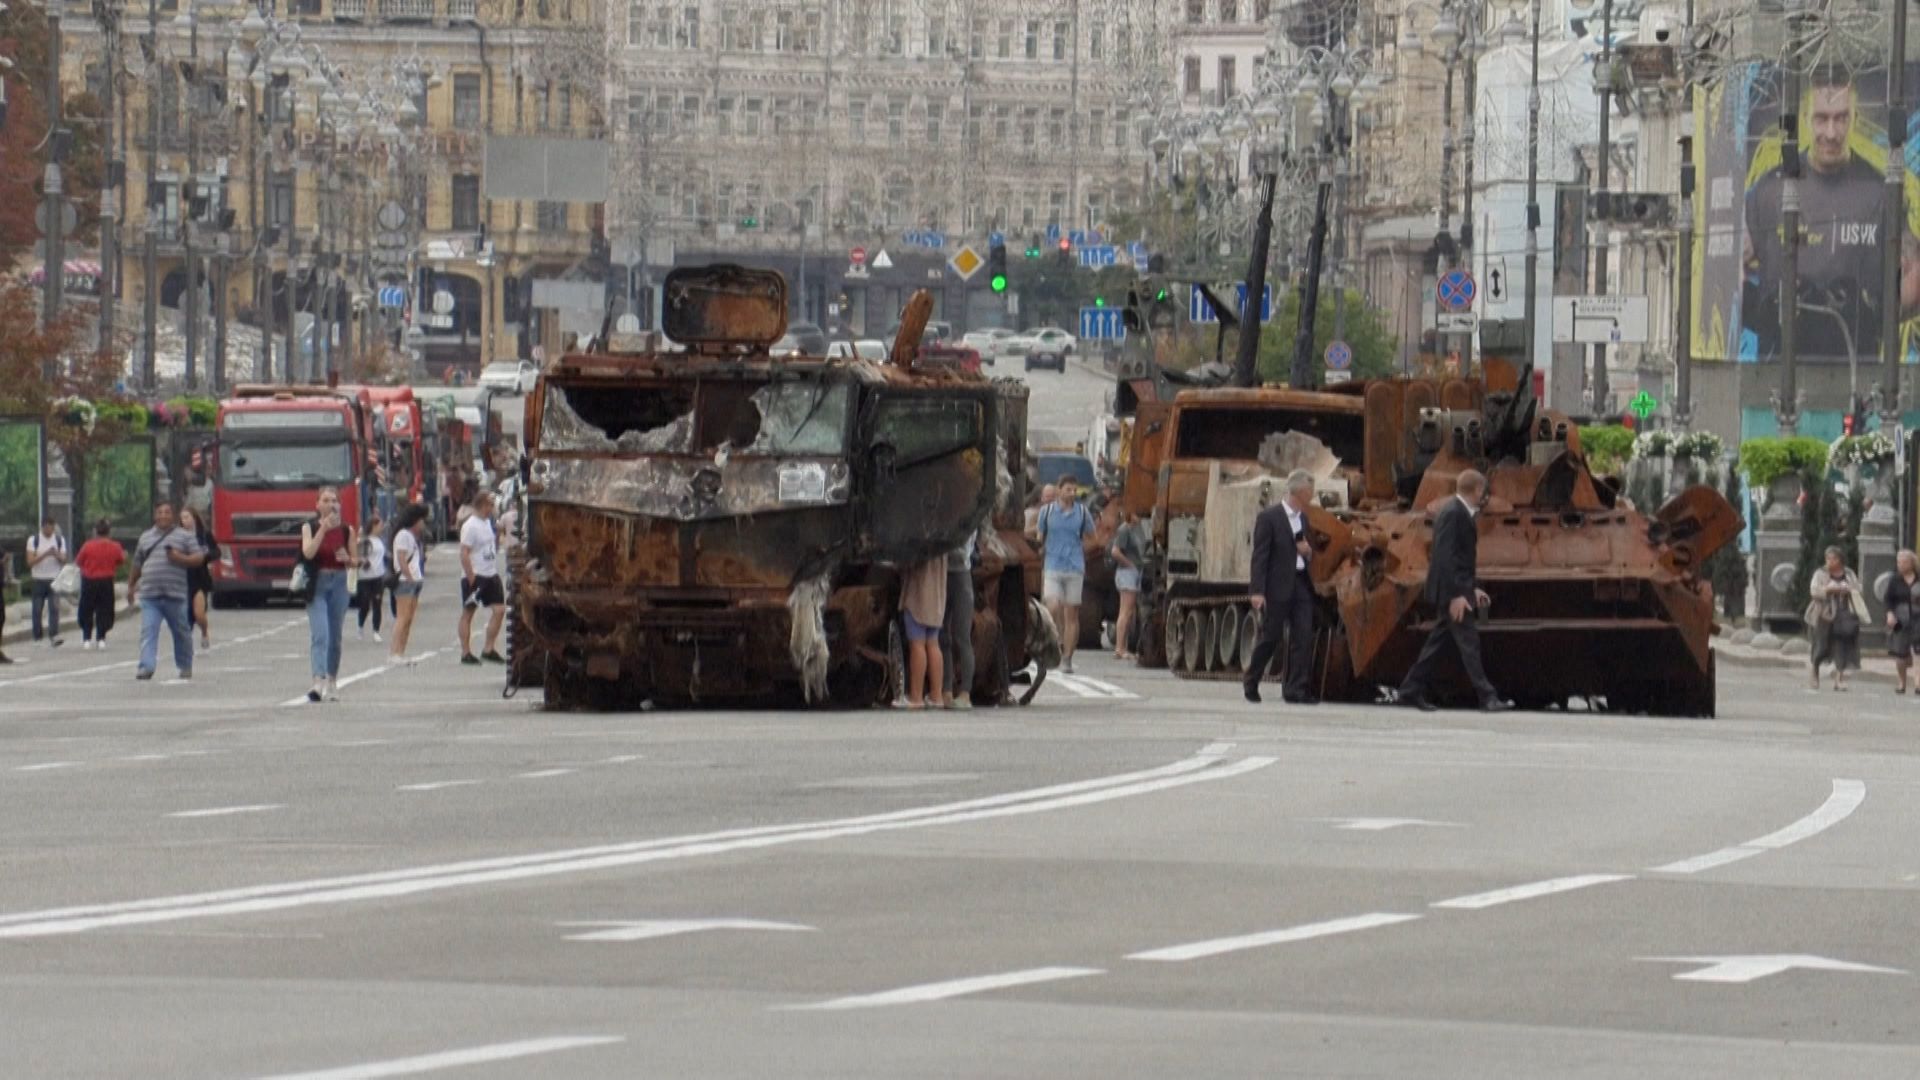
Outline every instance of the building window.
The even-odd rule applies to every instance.
[[[890,143],[898,144],[904,141],[905,131],[906,100],[897,98],[890,101],[888,107],[888,139]]]
[[[807,12],[804,17],[804,36],[800,47],[801,51],[808,53],[817,53],[821,51],[821,44],[823,33],[823,18],[820,12]]]
[[[731,136],[733,132],[733,116],[735,109],[735,100],[731,97],[724,96],[716,99],[716,133],[721,136]]]
[[[793,21],[793,11],[783,10],[776,13],[774,33],[774,49],[780,53],[794,50],[795,40]]]
[[[849,134],[852,142],[856,144],[864,143],[866,139],[866,123],[867,105],[865,101],[856,100],[848,103]]]
[[[998,28],[996,57],[1003,60],[1011,58],[1014,23],[1012,19],[1002,19],[999,23]]]
[[[867,51],[867,38],[868,20],[857,15],[848,22],[847,29],[847,52],[852,55],[864,55]]]
[[[1201,86],[1201,62],[1199,57],[1189,56],[1183,59],[1183,88],[1185,95],[1190,97],[1199,95]]]
[[[268,225],[281,229],[283,233],[290,231],[294,225],[296,208],[295,177],[291,171],[274,173],[268,183],[266,213]]]
[[[804,134],[814,134],[818,129],[821,111],[819,99],[807,98],[801,102],[801,129]]]
[[[1041,23],[1037,20],[1028,20],[1025,27],[1024,48],[1024,57],[1029,60],[1035,60],[1039,58],[1039,44]]]
[[[1185,21],[1189,24],[1197,25],[1205,22],[1205,0],[1187,0]]]
[[[906,39],[906,24],[903,16],[893,16],[888,19],[886,32],[885,51],[887,55],[897,57],[905,55]]]
[[[1035,222],[1035,211],[1032,205],[1029,204],[1022,207],[1022,227],[1028,229],[1033,229]]]
[[[670,47],[673,39],[672,10],[670,6],[662,4],[656,7],[653,22],[653,47],[664,50]]]
[[[1219,22],[1223,24],[1233,24],[1238,22],[1238,5],[1237,0],[1219,0]]]
[[[634,46],[643,45],[644,39],[647,7],[639,0],[632,0],[629,6],[628,15],[628,44]]]
[[[742,134],[751,137],[757,137],[761,134],[762,124],[763,101],[758,98],[745,99],[742,128]]]
[[[467,131],[478,131],[482,126],[482,95],[481,76],[477,74],[455,74],[453,82],[453,124],[456,129]]]
[[[291,124],[295,118],[289,76],[280,75],[273,77],[266,91],[265,108],[269,123],[274,125]],[[422,110],[421,118],[424,123],[427,114]]]
[[[985,59],[985,38],[983,32],[977,29],[970,34],[969,49],[970,59],[977,60]]]
[[[1057,106],[1050,111],[1047,127],[1047,139],[1050,147],[1057,148],[1062,148],[1066,145],[1065,127],[1066,109]]]
[[[939,144],[942,139],[942,131],[944,115],[944,105],[940,103],[929,102],[927,106],[926,133],[927,142],[931,144]]]
[[[155,84],[159,94],[160,139],[173,141],[179,134],[181,83],[177,72],[168,68],[162,68]]]
[[[647,96],[642,93],[628,94],[626,124],[629,133],[637,135],[644,131],[647,123]]]
[[[1225,56],[1218,58],[1218,70],[1219,104],[1223,105],[1234,96],[1236,89],[1236,61],[1234,57]]]
[[[1021,147],[1029,149],[1034,148],[1036,144],[1036,134],[1038,111],[1036,107],[1029,107],[1022,110],[1020,122],[1020,133]]]
[[[680,125],[683,132],[692,133],[697,131],[702,99],[696,95],[686,95],[681,102]]]
[[[1069,22],[1063,20],[1054,22],[1053,35],[1053,60],[1066,60],[1071,37],[1071,26]]]
[[[994,115],[994,137],[997,144],[1004,146],[1010,144],[1010,108],[1005,105],[995,105],[993,109]]]
[[[1124,151],[1128,145],[1128,135],[1129,111],[1123,108],[1116,108],[1114,112],[1113,135],[1113,144],[1115,149]],[[1144,145],[1146,138],[1144,133],[1142,139]]]
[[[947,51],[946,29],[946,19],[938,16],[930,16],[927,21],[926,35],[927,39],[926,52],[929,57],[943,57]]]
[[[1131,28],[1122,25],[1114,30],[1113,52],[1116,59],[1124,61],[1131,57]]]
[[[1088,46],[1088,55],[1091,60],[1098,61],[1104,59],[1105,26],[1101,21],[1095,20],[1089,23]]]
[[[777,137],[784,137],[790,133],[791,119],[791,100],[783,97],[774,99],[771,112],[772,122],[772,134]]]
[[[1049,194],[1049,204],[1048,225],[1058,225],[1062,223],[1066,207],[1066,194],[1063,190],[1055,189]]]
[[[1105,110],[1095,109],[1090,112],[1088,127],[1088,139],[1091,149],[1099,150],[1104,148],[1106,139],[1105,126]]]
[[[673,131],[673,116],[674,98],[671,93],[662,91],[656,95],[651,112],[651,122],[654,130],[663,134]],[[694,130],[689,126],[686,130],[689,134]]]
[[[550,114],[551,83],[541,82],[534,86],[533,125],[536,130],[544,130],[549,126]]]
[[[567,204],[563,202],[541,201],[537,203],[536,216],[537,229],[543,232],[566,232],[568,227],[567,216]]]
[[[981,139],[985,110],[984,106],[977,104],[973,104],[968,106],[968,112],[966,124],[966,138],[970,146],[978,147]]]
[[[700,12],[698,7],[690,5],[683,9],[683,20],[677,32],[677,41],[681,48],[697,50],[700,46],[699,32],[700,26]]]
[[[480,226],[480,178],[476,175],[455,175],[450,178],[451,190],[451,229],[458,231],[477,231]]]

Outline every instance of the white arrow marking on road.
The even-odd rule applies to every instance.
[[[1650,872],[1682,874],[1692,874],[1749,858],[1811,838],[1839,823],[1854,813],[1863,802],[1866,794],[1865,782],[1854,779],[1833,779],[1829,798],[1812,813],[1777,831],[1744,843],[1692,858],[1653,868]]]
[[[600,941],[629,942],[717,930],[758,930],[792,932],[816,932],[814,927],[790,923],[750,919],[723,919],[602,921],[561,922],[555,925],[570,928],[602,927],[606,928],[566,937],[570,941]]]
[[[1385,831],[1397,828],[1410,827],[1465,828],[1464,824],[1417,819],[1391,818],[1362,818],[1322,818],[1310,819],[1318,822],[1332,824],[1335,828],[1350,831]]]
[[[624,1042],[624,1036],[564,1036],[490,1045],[407,1058],[296,1074],[284,1074],[267,1080],[375,1080],[508,1060],[552,1052]]]
[[[948,999],[997,989],[1105,974],[1099,969],[1068,967],[1045,967],[987,976],[953,980],[903,988],[876,994],[841,998],[822,1003],[787,1007],[796,1010],[837,1010],[921,1003]]]
[[[1649,957],[1637,958],[1645,962],[1708,965],[1696,970],[1679,973],[1673,976],[1676,980],[1727,983],[1746,983],[1798,968],[1818,971],[1904,975],[1909,973],[1903,970],[1856,963],[1803,954],[1781,954],[1777,955]]]

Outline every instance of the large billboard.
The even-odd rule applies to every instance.
[[[1881,261],[1888,153],[1884,71],[1803,73],[1799,112],[1801,242],[1795,297],[1798,359],[1817,362],[1871,361],[1880,356],[1884,306]],[[1737,68],[1698,101],[1697,130],[1704,132],[1695,223],[1702,239],[1695,249],[1693,356],[1704,359],[1760,361],[1779,359],[1786,250],[1782,208],[1784,141],[1780,124],[1784,72],[1775,65],[1755,64]],[[1903,287],[1896,298],[1910,361],[1920,352],[1920,185],[1913,168],[1920,160],[1920,125],[1910,123],[1898,144],[1906,166],[1905,227],[1902,231]]]

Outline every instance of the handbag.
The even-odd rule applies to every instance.
[[[1851,603],[1846,603],[1835,615],[1831,624],[1831,635],[1841,639],[1851,639],[1857,637],[1861,629],[1861,624],[1857,614],[1853,609]]]
[[[52,590],[60,596],[70,598],[77,597],[81,588],[81,573],[77,564],[69,563],[63,566],[52,581]]]
[[[289,590],[293,595],[310,598],[315,584],[307,561],[303,559],[296,563],[289,582]]]

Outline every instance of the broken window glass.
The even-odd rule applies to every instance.
[[[692,451],[692,388],[660,387],[633,388],[565,387],[549,383],[541,429],[541,448],[552,451],[655,453],[687,453]]]
[[[845,384],[832,385],[818,382],[781,382],[766,386],[754,393],[752,400],[761,412],[760,431],[747,452],[759,454],[809,455],[844,455],[852,387]]]
[[[896,398],[882,402],[877,412],[874,442],[894,448],[894,468],[906,468],[978,445],[983,422],[980,402],[945,398]]]

